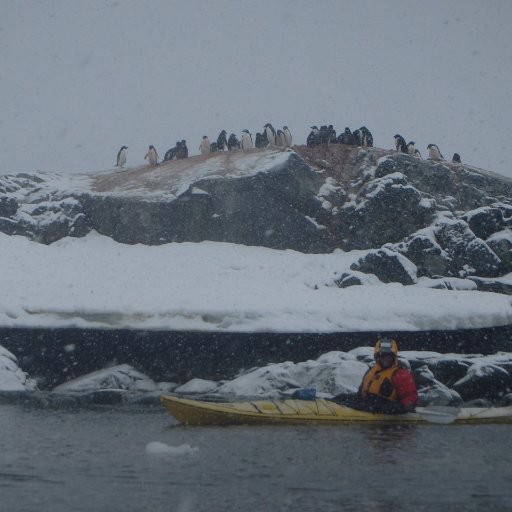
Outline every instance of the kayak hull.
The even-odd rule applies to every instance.
[[[161,401],[166,408],[181,424],[193,426],[220,425],[251,425],[282,424],[287,425],[355,423],[384,424],[428,423],[427,415],[423,416],[419,413],[411,413],[395,415],[373,413],[357,410],[322,399],[311,401],[289,399],[285,400],[263,400],[247,402],[212,402],[193,400],[169,396],[162,396]],[[512,407],[500,408],[462,408],[450,422],[461,423],[512,423]]]

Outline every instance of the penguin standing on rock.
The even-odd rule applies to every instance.
[[[179,159],[183,159],[188,158],[188,148],[186,144],[186,140],[182,140],[181,142],[177,144],[176,158]]]
[[[241,144],[242,150],[246,150],[251,149],[253,148],[253,144],[252,137],[248,129],[243,129],[242,132]]]
[[[284,149],[287,147],[286,143],[286,139],[283,131],[281,130],[277,130],[276,141],[276,146],[280,148]]]
[[[361,145],[365,147],[373,147],[373,137],[371,133],[367,127],[363,126],[358,130],[361,134]]]
[[[327,144],[335,144],[337,143],[336,136],[336,131],[333,126],[332,124],[327,126]]]
[[[322,125],[320,128],[319,132],[320,144],[328,144],[329,138],[329,133],[327,125]]]
[[[430,144],[426,147],[429,151],[429,158],[432,160],[444,160],[444,156],[441,153],[437,145],[433,144]]]
[[[419,151],[415,146],[415,142],[414,141],[410,141],[407,145],[408,151],[408,153],[412,156],[419,158],[421,158],[421,155]]]
[[[175,147],[172,148],[167,151],[164,156],[164,162],[174,160],[177,158],[177,148],[179,147],[180,143],[181,142],[176,142],[176,143]]]
[[[119,167],[121,170],[126,163],[126,150],[129,149],[125,146],[122,146],[119,151],[117,155],[117,160],[116,167]]]
[[[154,146],[150,144],[148,151],[143,159],[147,159],[150,166],[156,166],[158,162],[158,155],[156,150]]]
[[[202,155],[211,153],[210,152],[210,142],[207,136],[205,134],[202,139],[199,148],[199,150]]]
[[[240,142],[234,133],[232,133],[229,138],[228,141],[228,150],[231,151],[238,149],[240,149]]]
[[[265,134],[267,138],[268,142],[269,145],[274,146],[276,145],[276,132],[272,125],[268,123],[264,126],[265,130]]]
[[[309,134],[307,138],[307,145],[308,147],[312,147],[319,144],[319,131],[317,127],[318,126],[312,126]]]
[[[259,149],[262,148],[266,147],[268,145],[268,141],[267,141],[262,133],[258,132],[256,133],[255,142],[255,147]]]
[[[345,127],[344,131],[338,138],[339,143],[347,145],[361,145],[360,141],[361,141],[360,137],[359,136],[359,130],[356,130],[356,132],[352,133],[349,127]]]
[[[217,139],[217,151],[224,151],[228,149],[228,144],[226,136],[227,134],[226,130],[222,130],[219,135]]]
[[[395,147],[397,152],[401,152],[407,154],[409,153],[407,145],[404,138],[400,135],[396,133],[394,137],[395,141]]]
[[[452,162],[455,163],[461,163],[461,158],[459,154],[455,152],[452,158]]]
[[[290,131],[288,127],[286,126],[287,125],[283,126],[283,131],[286,143],[286,147],[291,148],[292,146],[292,136]]]

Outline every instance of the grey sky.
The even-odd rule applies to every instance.
[[[71,172],[112,168],[120,145],[128,145],[128,166],[141,164],[149,143],[155,145],[161,156],[178,140],[186,139],[191,154],[197,154],[202,134],[214,139],[222,129],[239,134],[246,127],[254,134],[270,121],[277,129],[287,123],[297,143],[304,143],[311,124],[334,124],[337,131],[366,125],[373,133],[376,147],[392,148],[394,133],[401,133],[407,141],[414,140],[425,158],[427,143],[437,143],[446,158],[458,151],[464,162],[512,176],[508,131],[512,108],[509,92],[512,74],[512,43],[509,33],[512,20],[512,2],[505,0],[407,0],[362,0],[198,1],[0,0],[0,172],[47,170]]]

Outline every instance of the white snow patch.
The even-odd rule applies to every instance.
[[[35,381],[28,378],[27,374],[19,367],[17,358],[9,351],[0,345],[0,391],[28,391],[35,390],[37,386]]]
[[[208,393],[213,391],[218,388],[219,384],[214,381],[201,379],[199,378],[194,378],[185,384],[175,389],[174,391],[179,394],[199,394]]]
[[[65,238],[48,246],[32,242],[23,237],[0,234],[2,250],[2,272],[0,276],[0,326],[5,327],[58,327],[249,332],[303,332],[435,330],[440,329],[477,328],[512,324],[511,297],[490,292],[437,290],[418,286],[405,286],[367,280],[368,284],[341,289],[323,284],[332,283],[336,275],[352,272],[349,267],[362,255],[361,251],[344,252],[337,250],[329,254],[305,254],[290,250],[280,250],[214,242],[165,244],[160,246],[124,245],[94,232],[83,238]]]

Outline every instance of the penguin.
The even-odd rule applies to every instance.
[[[211,145],[209,140],[207,136],[205,135],[204,135],[201,141],[199,148],[199,150],[202,155],[210,153],[210,147]]]
[[[336,132],[332,124],[327,127],[327,144],[336,144]]]
[[[256,133],[255,142],[255,147],[258,148],[265,148],[268,143],[269,142],[265,140],[263,134],[259,132]]]
[[[361,134],[361,145],[365,147],[373,147],[373,137],[371,133],[367,127],[363,126],[358,130]]]
[[[177,158],[177,153],[180,145],[180,141],[177,141],[174,147],[170,149],[165,153],[164,157],[164,161],[176,160]]]
[[[429,158],[432,160],[439,160],[443,159],[444,161],[444,157],[441,153],[437,145],[433,144],[430,144],[426,147],[429,151]]]
[[[240,149],[240,142],[234,133],[231,133],[228,140],[228,150],[231,151],[238,149]]]
[[[413,152],[410,154],[416,158],[420,158],[421,160],[421,154],[418,148],[415,147]]]
[[[269,145],[274,146],[276,145],[276,132],[272,125],[270,123],[266,123],[264,127],[264,131],[266,135],[268,142]]]
[[[182,150],[181,145],[182,145],[181,141],[177,141],[174,150],[174,159],[176,160],[181,158],[181,155],[180,157]]]
[[[349,127],[345,127],[344,132],[340,135],[339,140],[340,144],[351,145],[361,145],[357,143],[360,141],[359,140],[351,131]]]
[[[320,127],[319,134],[320,144],[327,144],[328,142],[328,130],[327,125],[323,125]]]
[[[168,162],[168,161],[173,159],[175,155],[176,149],[177,148],[171,148],[166,151],[164,157],[164,162]]]
[[[212,142],[210,145],[210,151],[211,153],[216,152],[218,152],[217,142]]]
[[[455,152],[452,158],[452,162],[455,163],[461,163],[461,158],[459,154]]]
[[[311,127],[311,131],[309,134],[307,138],[307,145],[308,147],[312,147],[319,144],[319,131],[316,125]]]
[[[151,166],[156,166],[158,163],[158,155],[156,150],[154,146],[150,144],[148,151],[145,156],[144,159],[148,159],[148,164]]]
[[[186,144],[186,140],[181,140],[177,145],[176,158],[179,159],[183,159],[188,158],[188,149]]]
[[[242,135],[241,144],[242,150],[246,150],[254,148],[253,147],[252,135],[250,134],[249,130],[245,129],[243,130],[242,131]]]
[[[118,167],[122,169],[126,162],[126,151],[128,147],[123,145],[120,149],[117,155],[117,160],[116,167]]]
[[[415,155],[414,154],[416,150],[415,146],[415,142],[413,141],[411,141],[407,144],[408,154],[413,155]]]
[[[287,125],[283,126],[283,131],[286,143],[286,147],[291,148],[292,146],[292,136],[290,131],[288,127],[286,126]]]
[[[404,138],[400,135],[399,134],[395,134],[394,139],[395,137],[395,147],[397,152],[400,152],[408,154],[408,150],[407,145]]]
[[[226,139],[227,132],[224,130],[222,130],[219,135],[217,139],[217,150],[220,151],[224,151],[228,149],[228,145],[227,138]]]
[[[283,131],[281,130],[277,130],[276,139],[276,146],[280,148],[284,149],[287,147],[286,143],[286,139]]]

